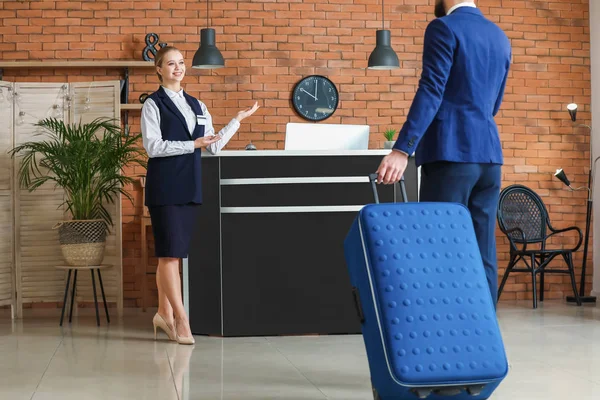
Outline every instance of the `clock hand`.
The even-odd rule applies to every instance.
[[[315,100],[319,100],[317,98],[317,88],[318,90],[317,86],[317,82],[315,79],[315,94],[314,96]]]
[[[303,89],[305,88],[302,88],[299,90],[304,92],[315,99],[316,101],[317,99],[316,97],[305,90]]]

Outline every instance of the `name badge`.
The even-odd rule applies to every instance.
[[[202,115],[197,115],[197,124],[203,126],[205,126],[207,122],[207,120],[206,116]]]

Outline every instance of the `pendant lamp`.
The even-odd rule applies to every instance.
[[[193,57],[192,68],[201,69],[215,69],[224,67],[224,58],[216,46],[216,37],[215,30],[211,28],[208,28],[209,24],[208,20],[209,18],[209,0],[207,0],[207,28],[201,29],[201,39],[200,46]]]
[[[376,46],[369,58],[368,63],[368,69],[381,70],[390,70],[399,68],[399,60],[391,45],[391,35],[390,31],[384,29],[384,1],[382,0],[382,30],[377,30],[376,35]]]

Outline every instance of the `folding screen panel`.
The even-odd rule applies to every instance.
[[[0,121],[4,121],[0,124],[0,306],[11,305],[13,313],[15,304],[14,275],[14,254],[13,231],[14,225],[13,206],[12,161],[8,152],[13,147],[13,105],[12,100],[13,84],[8,82],[0,82]]]
[[[120,90],[119,81],[98,81],[96,82],[74,83],[70,84],[72,103],[70,110],[70,120],[76,123],[88,123],[99,117],[114,119],[114,123],[119,124],[120,112]],[[107,301],[117,303],[117,309],[120,315],[122,308],[122,298],[121,294],[122,278],[121,197],[117,196],[114,204],[105,203],[105,206],[110,213],[114,224],[106,238],[106,246],[103,264],[110,264],[114,266],[110,269],[102,271],[102,278]],[[78,277],[77,290],[77,298],[86,301],[93,301],[91,273],[79,273]],[[98,280],[96,280],[98,300],[102,299]]]
[[[16,156],[14,165],[15,181],[15,237],[17,300],[17,315],[22,317],[22,305],[26,303],[62,301],[62,296],[64,289],[64,271],[55,269],[55,266],[64,264],[58,241],[58,235],[53,226],[64,218],[64,191],[49,181],[32,192],[19,186],[18,171],[21,164],[21,158]],[[68,92],[68,85],[61,83],[15,83],[14,106],[15,123],[14,128],[14,142],[15,146],[31,141],[40,141],[44,140],[35,124],[42,119],[52,117],[63,119],[66,115],[64,109]]]
[[[22,316],[22,304],[44,302],[62,302],[66,280],[65,270],[56,270],[56,266],[65,264],[60,248],[57,230],[53,228],[56,223],[65,220],[64,191],[50,182],[31,192],[20,187],[18,179],[18,169],[21,161],[18,157],[13,160],[5,153],[12,147],[29,141],[44,140],[35,124],[41,119],[51,117],[62,119],[66,122],[88,122],[98,117],[112,118],[119,125],[119,81],[64,84],[60,83],[16,83],[0,82],[6,104],[0,104],[0,305],[9,303],[16,290],[16,316]],[[121,201],[120,196],[114,204],[107,205],[115,224],[108,235],[104,263],[113,265],[112,270],[104,271],[103,280],[107,301],[117,303],[119,315],[122,311],[122,280]],[[80,273],[77,280],[77,300],[93,301],[90,274]],[[13,88],[9,100],[7,87]]]

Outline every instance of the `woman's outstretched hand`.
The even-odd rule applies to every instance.
[[[206,136],[200,137],[194,140],[194,148],[205,148],[211,144],[215,143],[222,139],[221,135],[209,135],[211,136]]]
[[[251,116],[259,107],[257,102],[256,101],[252,108],[246,109],[238,112],[235,118],[240,122],[247,117]]]

